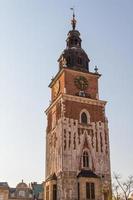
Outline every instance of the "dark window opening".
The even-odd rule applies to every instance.
[[[49,200],[49,186],[46,186],[46,200]]]
[[[83,167],[89,167],[89,156],[87,151],[84,151],[83,156]]]
[[[87,200],[94,200],[95,198],[95,187],[94,183],[86,183],[86,196]]]
[[[86,61],[86,65],[88,68],[88,61]]]
[[[78,43],[78,40],[76,38],[75,40],[75,45],[79,44]]]
[[[87,124],[87,116],[85,112],[84,111],[81,115],[81,123]]]
[[[106,191],[104,194],[104,200],[108,200],[108,193]]]
[[[84,91],[79,91],[79,96],[85,97],[86,95]]]
[[[82,62],[82,58],[78,57],[78,64],[80,64],[81,66]]]
[[[70,41],[71,46],[72,45],[73,45],[74,42],[72,38]]]
[[[78,200],[80,200],[80,184],[78,182]]]
[[[71,64],[71,59],[70,55],[67,59],[67,63],[68,65]]]
[[[53,186],[53,200],[57,200],[57,185],[55,183]]]

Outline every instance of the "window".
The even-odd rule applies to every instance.
[[[19,192],[19,197],[25,197],[25,191],[21,190]]]
[[[68,65],[71,64],[71,57],[69,56],[68,55],[67,62]]]
[[[83,91],[79,91],[79,96],[85,97],[85,92]]]
[[[89,156],[87,151],[84,151],[83,154],[83,167],[89,167]]]
[[[94,183],[86,183],[86,199],[89,200],[94,200],[95,198],[95,187]]]
[[[73,45],[74,43],[74,39],[70,39],[70,45]]]
[[[75,39],[75,45],[77,45],[78,41],[79,40]]]
[[[53,200],[57,200],[57,185],[55,183],[53,186]]]
[[[78,183],[78,200],[80,200],[80,183]]]
[[[82,64],[82,58],[78,57],[78,64]]]
[[[104,194],[104,200],[108,200],[108,193],[106,191]]]
[[[2,194],[0,194],[0,200],[4,200],[4,195]]]
[[[88,125],[90,122],[90,115],[87,109],[82,109],[80,112],[79,117],[79,121],[81,124]]]
[[[84,111],[81,115],[81,123],[87,124],[87,116],[85,112]]]
[[[88,61],[86,61],[86,67],[88,67]]]
[[[49,186],[46,186],[46,200],[49,200]]]

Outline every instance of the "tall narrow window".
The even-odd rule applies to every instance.
[[[78,64],[82,64],[82,58],[78,57]]]
[[[53,200],[57,200],[57,185],[55,183],[53,186]]]
[[[70,65],[71,63],[71,57],[69,55],[67,58],[67,64]]]
[[[79,40],[75,39],[75,45],[77,45],[78,41]]]
[[[46,186],[46,200],[49,200],[49,186]]]
[[[84,111],[81,115],[81,123],[87,124],[87,116],[85,112]]]
[[[83,156],[83,167],[89,167],[89,156],[87,151],[84,151]]]
[[[86,183],[86,196],[87,200],[94,200],[95,198],[95,187],[94,183]]]
[[[78,200],[80,200],[80,183],[78,183]]]
[[[70,41],[71,46],[72,44],[73,46],[74,41],[72,38]]]
[[[91,199],[95,199],[95,188],[94,183],[91,183]]]
[[[90,183],[86,183],[86,197],[87,199],[91,199],[91,194],[90,187]]]

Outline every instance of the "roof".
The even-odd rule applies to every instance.
[[[10,188],[10,192],[13,193],[16,191],[16,188]]]
[[[0,187],[9,187],[7,182],[0,182]]]
[[[77,176],[78,177],[84,177],[95,178],[99,178],[99,176],[98,176],[91,170],[81,170]]]
[[[28,188],[27,184],[23,182],[23,179],[22,182],[21,182],[18,184],[17,184],[16,188],[26,188],[24,189]]]

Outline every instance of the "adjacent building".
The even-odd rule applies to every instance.
[[[0,200],[8,200],[9,194],[9,187],[7,182],[0,182]]]
[[[0,182],[0,200],[43,200],[43,184],[37,184],[36,182],[30,183],[28,186],[27,184],[23,182],[23,179],[22,182],[19,183],[15,188],[9,187],[8,183],[6,182]]]

